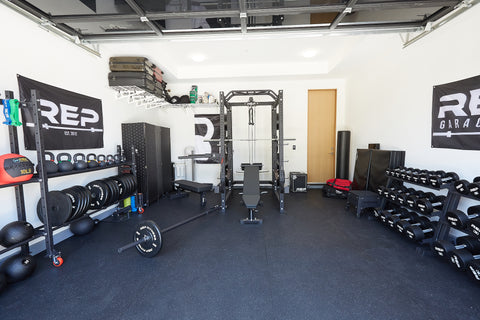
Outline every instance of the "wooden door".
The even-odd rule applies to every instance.
[[[308,120],[307,165],[308,183],[325,183],[327,180],[335,177],[335,150],[336,128],[336,89],[327,89],[323,90],[308,90]]]

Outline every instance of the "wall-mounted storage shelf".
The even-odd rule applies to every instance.
[[[127,99],[128,103],[132,103],[139,107],[145,107],[145,109],[162,108],[169,107],[173,108],[188,107],[219,107],[218,103],[206,103],[198,104],[200,103],[191,104],[193,103],[183,104],[172,104],[167,101],[163,98],[161,98],[152,93],[149,92],[136,86],[111,86],[109,87],[116,91],[115,96],[118,99]]]
[[[41,128],[40,109],[38,103],[40,96],[36,90],[32,90],[29,102],[20,106],[23,108],[31,108],[33,116],[33,120],[35,128],[35,141],[38,163],[39,172],[33,176],[30,180],[19,183],[0,185],[0,188],[14,187],[15,191],[17,210],[17,217],[18,221],[26,221],[25,200],[23,189],[23,184],[35,183],[39,183],[41,196],[40,199],[41,209],[43,213],[47,212],[48,179],[58,177],[74,175],[83,173],[116,168],[120,171],[124,168],[129,168],[130,171],[135,172],[135,157],[134,150],[132,150],[132,161],[128,162],[116,163],[102,167],[90,168],[82,170],[74,170],[66,172],[60,172],[52,173],[47,175],[44,164],[45,160],[44,153],[45,153]],[[0,250],[1,254],[20,247],[23,255],[29,254],[29,243],[38,238],[44,237],[47,256],[52,259],[54,265],[59,266],[62,260],[59,252],[54,249],[53,236],[54,231],[67,226],[73,222],[82,218],[86,215],[92,215],[104,209],[91,210],[78,218],[66,222],[61,225],[53,226],[50,222],[47,214],[43,214],[43,225],[35,228],[34,235],[28,239],[8,247]],[[16,126],[8,126],[11,150],[11,153],[19,154],[18,135]],[[5,99],[14,99],[13,92],[5,91]]]

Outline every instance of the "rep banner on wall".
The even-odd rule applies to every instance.
[[[220,118],[219,114],[197,114],[194,116],[195,130],[195,148],[197,154],[210,154],[214,153],[218,154],[219,150],[218,141],[206,141],[204,140],[216,139],[220,139]],[[196,163],[219,163],[215,159],[209,158],[196,159]]]
[[[104,147],[103,138],[103,126],[102,103],[100,99],[95,98],[83,95],[39,82],[19,75],[17,75],[21,101],[30,101],[30,93],[32,89],[38,90],[40,97],[41,118],[44,147],[47,150],[83,149],[100,148]],[[25,146],[25,150],[36,150],[35,140],[33,115],[30,109],[26,108],[21,108],[22,116]]]
[[[470,150],[480,150],[480,76],[470,78],[433,87],[432,118],[432,148],[444,148]]]

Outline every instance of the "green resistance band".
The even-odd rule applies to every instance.
[[[11,125],[16,126],[21,126],[22,124],[19,120],[19,101],[16,99],[10,99],[9,102],[10,109],[10,113]]]

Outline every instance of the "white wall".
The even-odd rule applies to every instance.
[[[431,148],[431,130],[432,94],[433,86],[479,75],[480,63],[478,56],[480,45],[476,32],[480,29],[480,6],[476,6],[431,34],[405,49],[401,48],[400,38],[396,35],[372,36],[363,42],[363,51],[359,50],[360,61],[351,64],[349,70],[347,97],[347,125],[352,131],[352,147],[351,174],[353,169],[356,148],[366,148],[369,143],[380,143],[382,149],[406,150],[406,166],[435,170],[456,171],[462,178],[471,180],[480,174],[478,163],[480,156],[479,151],[469,151]]]
[[[337,102],[337,130],[342,130],[346,127],[345,120],[345,81],[341,79],[331,79],[296,77],[297,78],[267,79],[236,79],[220,81],[209,81],[197,80],[193,83],[175,83],[169,86],[175,95],[188,94],[192,84],[198,85],[199,94],[206,91],[218,98],[220,90],[227,94],[230,90],[270,89],[276,92],[284,89],[284,138],[296,138],[296,141],[287,141],[288,145],[285,146],[285,169],[287,176],[290,171],[307,171],[307,125],[308,89],[317,89],[336,88],[338,97]],[[175,114],[173,118],[182,118],[181,126],[177,123],[171,127],[172,141],[172,157],[175,162],[178,155],[182,155],[186,146],[194,145],[194,137],[193,114],[218,113],[218,108],[170,108],[166,109],[166,113]],[[233,122],[234,138],[248,138],[248,121],[246,108],[242,108],[243,112],[239,111],[233,114]],[[256,162],[263,162],[265,170],[271,170],[271,141],[257,141]],[[202,176],[196,176],[196,180],[214,183],[218,183],[219,167],[214,165],[197,164],[196,172],[202,172]],[[234,142],[234,171],[240,171],[240,162],[248,162],[248,146],[246,142]],[[257,124],[256,138],[271,138],[270,123],[271,119],[268,115],[262,119],[266,122]],[[271,180],[271,173],[262,173],[261,179]],[[296,144],[296,151],[291,147]],[[241,177],[236,173],[235,178]]]

